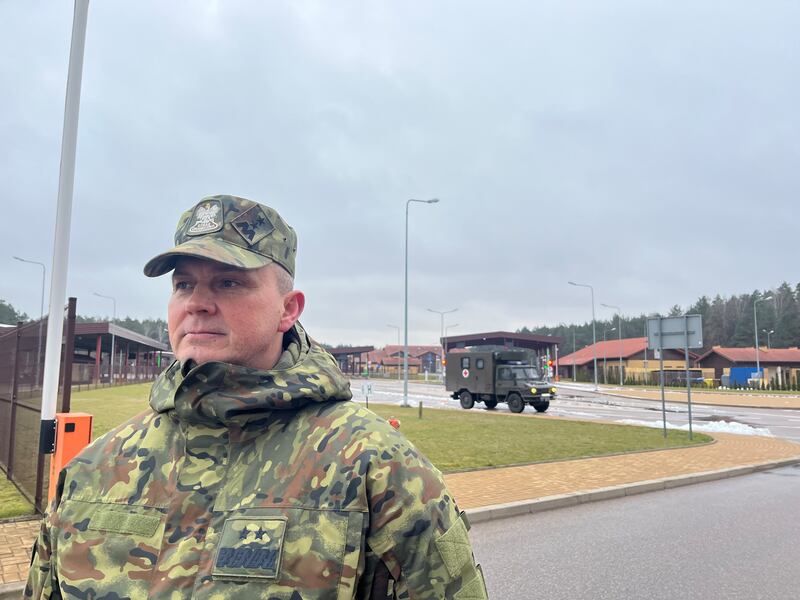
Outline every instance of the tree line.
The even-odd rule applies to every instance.
[[[688,307],[674,306],[665,314],[658,313],[642,314],[638,316],[621,315],[620,324],[623,338],[645,337],[646,318],[656,316],[679,316],[685,314],[698,314],[702,316],[704,351],[714,346],[733,347],[753,347],[755,343],[755,326],[754,309],[757,299],[757,315],[760,346],[767,346],[768,342],[772,348],[800,347],[800,282],[794,287],[785,282],[773,290],[756,290],[751,293],[724,297],[718,294],[713,299],[704,295]],[[560,353],[564,355],[592,344],[592,322],[585,322],[581,324],[561,324],[554,326],[523,327],[517,332],[561,336],[564,340]],[[617,315],[596,321],[597,342],[602,341],[605,332],[606,340],[619,338]]]

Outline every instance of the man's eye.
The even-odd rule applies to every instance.
[[[176,291],[179,290],[185,290],[190,288],[190,286],[188,282],[183,281],[179,281],[174,283],[174,288]]]
[[[237,281],[227,279],[222,281],[221,285],[225,288],[231,288],[239,286],[241,284]]]

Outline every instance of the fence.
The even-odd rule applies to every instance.
[[[43,369],[46,345],[47,318],[29,323],[18,323],[16,328],[0,336],[0,467],[40,513],[44,508],[43,490],[47,489],[49,476],[49,456],[39,453],[39,437],[41,413]],[[76,299],[70,298],[66,310],[64,337],[60,365],[58,411],[69,412],[72,380],[72,362],[74,350]]]

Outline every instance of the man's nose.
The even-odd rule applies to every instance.
[[[216,305],[214,300],[214,296],[211,290],[204,286],[196,285],[192,291],[192,293],[188,299],[186,305],[186,311],[189,313],[196,313],[201,312],[212,313],[216,312]]]

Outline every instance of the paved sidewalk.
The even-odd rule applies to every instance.
[[[567,494],[583,493],[610,487],[751,465],[795,459],[800,463],[800,445],[774,438],[718,433],[712,433],[717,442],[703,446],[655,451],[491,469],[446,475],[447,485],[462,508],[469,509]]]
[[[797,393],[787,394],[768,394],[743,391],[739,392],[705,391],[692,389],[692,404],[698,404],[752,408],[800,409],[800,397]],[[660,390],[634,388],[610,388],[601,386],[599,392],[603,394],[629,398],[661,401]],[[665,390],[665,400],[668,402],[687,403],[686,389],[669,389]]]
[[[476,516],[476,520],[520,513],[520,507],[539,505],[553,507],[559,506],[549,498],[566,499],[573,503],[623,495],[625,490],[649,491],[666,487],[677,478],[688,476],[687,483],[701,480],[691,475],[713,472],[707,479],[729,476],[743,471],[722,471],[744,466],[778,464],[787,461],[800,462],[800,445],[773,438],[714,433],[715,443],[699,447],[676,449],[473,471],[445,475],[447,484],[460,506]],[[39,523],[35,521],[0,524],[0,598],[17,597],[26,576],[29,562],[29,552]],[[609,494],[610,487],[615,491],[623,493]]]

